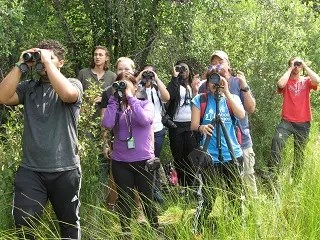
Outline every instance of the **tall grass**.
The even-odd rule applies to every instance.
[[[213,229],[208,225],[201,234],[195,235],[191,232],[191,224],[196,205],[195,198],[183,198],[176,187],[172,187],[166,195],[166,208],[158,207],[161,213],[159,217],[160,221],[164,227],[164,239],[288,239],[317,239],[320,233],[320,224],[319,220],[320,212],[320,172],[319,153],[314,150],[319,148],[318,131],[313,127],[312,135],[306,153],[306,159],[303,166],[301,179],[294,184],[290,180],[289,174],[292,156],[292,148],[289,140],[285,156],[278,179],[278,190],[279,200],[263,181],[259,181],[259,195],[257,199],[248,198],[246,202],[246,219],[244,227],[241,217],[236,215],[232,216],[225,214],[225,210],[221,201],[223,194],[218,197],[213,208],[213,212],[209,215],[209,221],[215,222],[217,226]],[[81,208],[82,239],[117,239],[121,231],[118,219],[116,214],[106,209],[103,196],[104,190],[85,197],[89,200],[95,199],[94,204],[83,202]],[[59,234],[53,212],[49,207],[40,223],[39,227],[31,229],[39,239],[58,239]],[[153,239],[158,236],[148,227],[140,225],[133,220],[132,225],[134,239]],[[0,234],[0,239],[13,239],[18,236],[13,229],[5,229]],[[0,214],[7,213],[3,210]],[[11,204],[7,203],[7,208]]]

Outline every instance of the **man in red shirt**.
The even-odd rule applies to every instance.
[[[310,90],[317,90],[317,86],[320,81],[320,76],[310,69],[302,59],[294,57],[289,60],[289,67],[288,69],[279,80],[277,84],[278,88],[278,93],[283,95],[282,118],[275,131],[275,134],[272,141],[271,156],[271,162],[269,162],[269,168],[275,168],[281,161],[281,152],[288,137],[293,134],[294,140],[294,160],[292,168],[292,177],[295,179],[304,158],[304,150],[309,138],[311,116],[310,99]],[[306,77],[299,75],[304,68],[308,76]]]

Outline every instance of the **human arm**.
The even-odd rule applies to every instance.
[[[128,98],[127,96],[128,104],[131,108],[132,112],[132,119],[136,121],[138,125],[142,126],[149,125],[153,123],[154,113],[154,107],[151,101],[142,101],[132,96],[129,96]]]
[[[16,94],[16,89],[20,81],[22,74],[20,70],[17,66],[14,66],[13,68],[1,82],[0,85],[0,104],[12,105],[16,105],[19,103],[19,99],[17,93]]]
[[[172,77],[171,80],[168,84],[167,89],[169,93],[171,101],[174,95],[175,97],[177,93],[178,90],[179,92],[179,87],[180,85],[178,75],[180,73],[176,72],[174,65],[173,67],[172,73]]]
[[[240,99],[238,96],[234,95],[231,94],[229,90],[228,83],[225,78],[222,78],[222,85],[224,86],[221,91],[224,93],[224,97],[225,96],[228,103],[228,106],[231,108],[233,115],[239,119],[241,119],[245,117],[245,110],[242,104],[241,103]],[[236,98],[236,96],[238,100],[237,102]]]
[[[160,99],[164,102],[168,102],[170,99],[170,95],[166,87],[163,82],[159,79],[156,73],[155,74],[155,78],[158,88],[159,93],[160,91]]]
[[[245,111],[249,113],[253,113],[255,111],[256,103],[255,98],[254,98],[250,88],[249,87],[244,74],[243,72],[238,71],[237,74],[237,78],[239,79],[240,89],[242,93],[243,99],[243,103]]]
[[[15,66],[13,68],[0,83],[0,104],[13,105],[17,105],[19,102],[19,98],[17,92],[16,94],[16,90],[22,76],[22,73],[19,67],[21,63],[25,62],[24,61],[22,57],[24,53],[29,52],[35,52],[37,48],[33,48],[22,52],[20,56],[19,60]],[[30,62],[26,64],[30,65]]]
[[[63,66],[64,62],[63,60],[59,60],[55,55],[54,57],[51,50],[43,49],[38,49],[41,53],[41,61],[45,68],[45,70],[52,86],[59,97],[63,102],[68,103],[73,103],[77,101],[79,97],[80,93],[76,86],[75,86],[60,72],[60,68]],[[58,61],[57,66],[54,61]]]
[[[102,123],[102,127],[112,130],[114,128],[116,121],[116,117],[119,107],[118,99],[112,95],[109,100],[108,105],[108,106],[102,114],[103,114]]]
[[[200,76],[201,75],[197,74],[195,76],[194,74],[191,85],[192,91],[192,95],[193,97],[197,95],[198,94],[200,85],[201,85]]]
[[[290,77],[292,71],[294,67],[293,62],[295,61],[293,60],[292,60],[289,67],[285,73],[281,76],[277,83],[278,88],[283,89],[286,85]]]
[[[103,142],[103,154],[106,159],[110,159],[110,155],[112,150],[112,143],[113,145],[112,138],[112,131],[103,127],[101,127],[101,134]],[[101,119],[103,119],[106,108],[101,108]]]
[[[200,121],[201,114],[200,105],[200,98],[198,94],[192,101],[191,123],[191,130],[196,131],[198,131],[203,134],[212,136],[213,131],[214,128],[213,128],[212,124],[202,124]]]
[[[314,86],[318,86],[318,85],[320,82],[320,78],[318,74],[314,72],[311,68],[306,65],[304,61],[301,60],[303,68],[304,68],[307,74],[310,78],[311,80],[311,84]]]

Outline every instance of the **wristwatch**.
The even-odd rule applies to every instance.
[[[244,88],[239,89],[244,92],[248,92],[250,89],[250,87],[248,85]]]

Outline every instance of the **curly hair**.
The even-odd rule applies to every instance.
[[[38,44],[36,47],[42,49],[46,49],[53,50],[54,54],[56,55],[59,60],[64,60],[65,54],[65,49],[61,43],[55,40],[48,39],[50,40],[44,40],[39,43]]]

